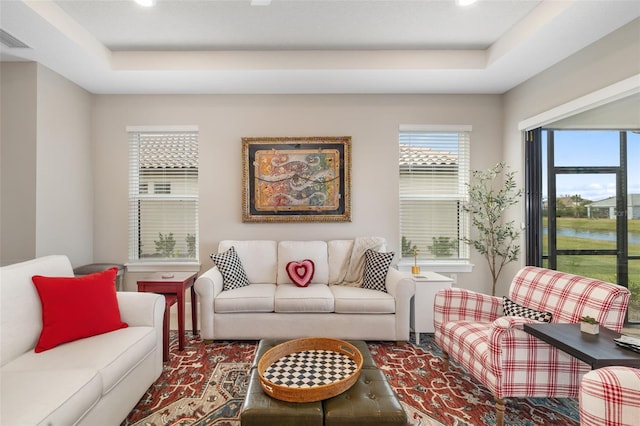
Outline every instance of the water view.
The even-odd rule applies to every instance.
[[[566,228],[557,228],[557,235],[561,236],[586,239],[602,241],[614,242],[617,240],[615,231],[586,230],[582,229]],[[640,244],[640,233],[636,233],[628,232],[628,240],[629,244]],[[549,231],[545,227],[544,232],[545,236]]]
[[[612,219],[595,219],[564,217],[557,217],[557,237],[556,241],[558,250],[616,250],[616,221]],[[619,283],[617,275],[617,255],[598,255],[580,254],[566,255],[557,254],[556,259],[556,269],[615,283]],[[633,322],[640,322],[640,259],[628,258],[628,286],[632,293],[629,310],[629,320]],[[640,220],[630,220],[627,222],[628,228],[628,250],[629,256],[640,256]],[[543,252],[548,255],[548,225],[545,217],[544,224]]]

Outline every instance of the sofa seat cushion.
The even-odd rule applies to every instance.
[[[262,312],[274,312],[274,299],[276,291],[276,284],[252,284],[244,287],[219,293],[214,300],[214,309],[216,313]]]
[[[375,290],[346,286],[330,286],[334,299],[336,313],[380,314],[390,314],[395,313],[395,298],[388,293]]]
[[[102,385],[100,376],[95,369],[63,369],[15,371],[8,371],[2,370],[0,379],[1,385],[0,390],[1,396],[0,424],[7,425],[34,425],[38,424],[69,425],[73,424],[94,406],[102,395]]]
[[[324,241],[282,241],[278,243],[278,263],[277,284],[291,284],[292,282],[286,271],[286,267],[289,262],[294,261],[300,262],[307,258],[313,262],[315,271],[310,284],[328,284],[329,280],[329,273],[327,243]]]
[[[93,369],[99,372],[102,383],[102,395],[106,394],[121,380],[141,362],[155,350],[162,350],[156,346],[156,330],[151,327],[131,327],[63,344],[43,353],[27,352],[4,366],[2,371],[23,371],[32,370],[36,372],[41,371],[83,369]]]
[[[277,286],[275,294],[275,312],[301,313],[304,312],[325,313],[334,311],[334,300],[333,295],[328,285],[320,284],[311,285],[307,287],[298,287],[293,284],[282,284]]]

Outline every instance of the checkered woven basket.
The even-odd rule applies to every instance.
[[[261,387],[270,397],[289,402],[309,402],[318,401],[330,398],[339,394],[350,388],[358,379],[363,362],[362,355],[356,347],[347,342],[338,339],[324,338],[302,338],[289,341],[276,346],[267,351],[258,362],[258,371]]]

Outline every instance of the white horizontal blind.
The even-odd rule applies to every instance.
[[[142,130],[129,132],[129,162],[130,166],[129,185],[129,261],[198,261],[198,131],[176,131]]]
[[[469,157],[470,131],[452,130],[401,130],[399,134],[400,210],[400,227],[402,258],[413,258],[412,249],[415,245],[418,250],[418,259],[432,259],[465,260],[469,258],[469,251],[467,246],[459,241],[461,237],[468,235],[468,220],[461,206],[466,198],[466,184],[469,178]]]

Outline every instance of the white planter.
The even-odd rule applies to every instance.
[[[580,328],[582,332],[588,333],[590,334],[594,334],[594,335],[599,333],[599,324],[594,324],[583,322],[580,323]]]

